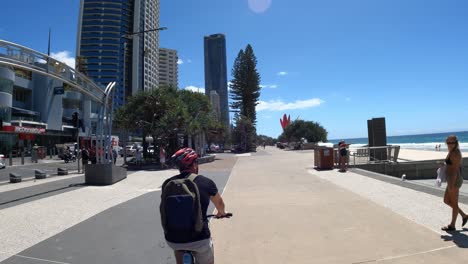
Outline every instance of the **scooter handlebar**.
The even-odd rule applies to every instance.
[[[223,216],[218,217],[218,216],[213,214],[211,215],[207,215],[207,218],[212,218],[219,219],[226,218],[230,218],[234,215],[232,213],[228,213]]]

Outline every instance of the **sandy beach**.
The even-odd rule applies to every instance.
[[[404,149],[400,149],[399,156],[398,158],[400,162],[409,161],[418,161],[431,160],[435,160],[439,159],[442,160],[446,158],[447,152],[448,151],[434,151],[426,150]],[[468,157],[468,152],[462,152],[462,156],[464,157]]]

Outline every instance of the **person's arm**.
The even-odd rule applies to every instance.
[[[216,193],[216,195],[210,197],[211,200],[215,206],[217,210],[217,216],[220,217],[225,216],[226,214],[225,209],[225,205],[223,200],[220,194],[218,193]]]

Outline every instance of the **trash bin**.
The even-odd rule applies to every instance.
[[[34,146],[31,152],[31,162],[33,163],[37,163],[38,161],[38,150],[37,146]]]
[[[47,148],[43,146],[38,146],[37,151],[38,149],[38,159],[45,159],[47,154]]]
[[[329,169],[333,169],[334,165],[334,157],[333,148],[327,147],[316,147],[314,151],[314,165],[317,169],[322,170]]]

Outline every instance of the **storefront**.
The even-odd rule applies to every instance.
[[[60,144],[68,142],[73,142],[72,134],[61,131],[51,131],[41,128],[18,126],[3,126],[0,132],[0,153],[7,155],[11,152],[13,157],[20,156],[23,150],[27,156],[30,154],[31,150],[34,145],[47,147],[47,154],[56,153],[54,148],[56,144]]]

